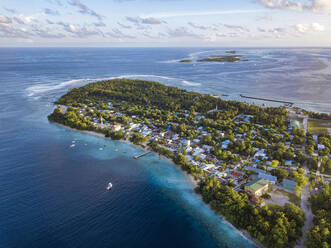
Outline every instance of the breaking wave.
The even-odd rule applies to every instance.
[[[155,75],[141,74],[128,75],[130,74],[126,75],[122,75],[114,77],[98,78],[87,78],[70,80],[62,82],[58,84],[41,84],[32,86],[27,88],[26,91],[28,96],[30,97],[34,97],[35,98],[36,96],[44,94],[50,91],[60,90],[64,88],[68,88],[73,85],[78,85],[80,86],[88,83],[100,81],[105,80],[109,80],[117,78],[140,79],[151,80],[154,78],[161,79],[166,81],[166,83],[169,83],[169,81],[176,83],[177,82],[185,86],[200,86],[201,84],[199,83],[191,82],[183,79],[171,77]]]

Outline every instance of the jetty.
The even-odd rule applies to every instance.
[[[280,100],[270,99],[265,98],[255,97],[246,96],[242,94],[240,94],[240,97],[250,99],[252,99],[266,101],[281,103],[285,104],[285,105],[290,107],[294,105],[294,103],[292,102]]]
[[[139,159],[139,158],[147,155],[153,151],[148,151],[139,155],[133,156],[134,159]]]

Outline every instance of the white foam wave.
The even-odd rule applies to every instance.
[[[121,79],[125,78],[132,79],[143,79],[150,80],[154,78],[161,79],[169,81],[177,81],[183,84],[183,85],[192,86],[200,86],[201,84],[199,83],[191,82],[183,79],[165,76],[158,75],[144,74],[128,74],[126,75],[122,75],[114,77],[98,78],[90,78],[76,79],[63,82],[62,82],[58,84],[51,84],[35,85],[30,87],[26,89],[28,97],[32,97],[36,100],[36,96],[39,96],[46,93],[50,91],[60,90],[60,89],[68,87],[72,85],[79,84],[79,85],[105,80],[109,80],[117,78],[121,78]]]
[[[202,84],[198,83],[192,82],[184,80],[182,80],[182,82],[184,85],[193,86],[199,86]]]
[[[59,84],[54,85],[50,84],[38,85],[32,86],[26,89],[28,93],[28,96],[33,96],[44,93],[50,91],[57,90],[68,86],[74,84],[80,83],[93,81],[93,80],[86,78],[88,79],[78,79],[66,81]]]

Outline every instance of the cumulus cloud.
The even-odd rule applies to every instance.
[[[123,23],[118,22],[116,23],[122,28],[129,29],[133,28],[131,26],[122,24]]]
[[[321,32],[325,31],[325,27],[322,25],[318,23],[313,23],[309,24],[297,24],[295,27],[296,31],[300,32],[298,33],[316,32]]]
[[[329,0],[308,0],[308,3],[297,0],[259,0],[259,3],[268,8],[275,9],[282,9],[298,11],[302,11],[306,10],[315,12],[319,13],[330,14],[331,12],[331,1]]]
[[[283,34],[287,32],[286,28],[278,27],[274,28],[268,29],[261,28],[258,28],[258,31],[264,33],[280,34]]]
[[[103,35],[100,31],[92,29],[89,28],[85,26],[81,27],[80,25],[76,25],[68,23],[59,22],[56,24],[63,26],[64,30],[75,35],[76,36],[81,37],[81,38],[90,36],[99,35]]]
[[[13,20],[14,21],[19,24],[25,24],[24,20],[21,19],[23,18],[16,17],[16,16],[12,18]]]
[[[0,23],[8,24],[13,22],[12,21],[11,18],[9,18],[1,14],[0,15]]]
[[[243,26],[238,25],[234,25],[224,24],[223,26],[229,29],[238,31],[239,32],[249,32],[249,29]]]
[[[126,20],[135,24],[143,24],[158,25],[163,23],[167,23],[166,22],[160,19],[159,19],[152,17],[143,18],[139,17],[126,17]]]
[[[189,30],[185,27],[178,27],[180,28],[170,29],[167,31],[168,37],[172,38],[185,37],[197,38],[201,38],[201,36]]]
[[[124,33],[120,30],[116,28],[113,28],[111,32],[107,32],[106,34],[109,38],[110,37],[118,39],[133,39],[137,37],[130,35]]]
[[[209,28],[207,27],[202,25],[198,25],[198,24],[192,22],[188,22],[188,26],[189,25],[194,28],[202,30],[206,30]]]
[[[39,25],[32,25],[32,31],[34,36],[37,36],[43,38],[50,38],[55,39],[67,37],[64,34],[60,33],[55,33],[51,30],[49,29],[45,29],[43,28]]]
[[[100,21],[104,18],[103,17],[88,7],[84,4],[79,1],[81,0],[70,0],[72,1],[67,2],[71,5],[79,8],[79,12],[82,14],[90,15],[95,17],[99,19]]]
[[[156,18],[151,17],[149,18],[141,18],[141,23],[144,24],[159,25],[157,24],[167,23],[164,21],[160,20]]]
[[[7,38],[24,38],[24,39],[28,38],[33,34],[26,30],[27,29],[21,28],[16,28],[11,25],[7,24],[0,23],[0,37]]]

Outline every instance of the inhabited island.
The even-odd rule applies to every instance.
[[[305,215],[299,204],[308,205],[307,198],[300,199],[301,190],[308,190],[307,182],[318,192],[322,192],[323,184],[323,179],[317,179],[322,174],[331,174],[330,152],[331,148],[331,136],[326,133],[314,135],[300,128],[298,121],[291,121],[288,110],[284,107],[262,107],[235,101],[227,101],[208,95],[168,86],[155,82],[139,80],[115,79],[88,84],[82,87],[72,89],[56,101],[57,107],[48,117],[50,121],[80,130],[86,130],[101,133],[114,140],[127,140],[148,150],[153,151],[170,159],[193,177],[197,183],[196,191],[211,208],[224,217],[237,228],[244,230],[264,246],[281,248],[294,247],[302,236],[302,228],[305,223]],[[307,236],[307,243],[321,247],[328,242],[329,233],[322,230],[330,229],[330,206],[318,205],[319,195],[313,196],[314,204],[324,211],[318,222],[321,227],[312,227]],[[329,191],[325,187],[323,197],[330,197]]]

